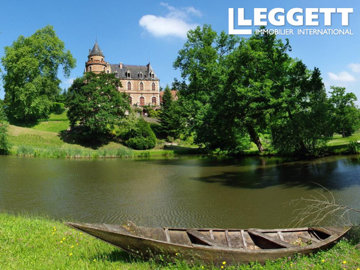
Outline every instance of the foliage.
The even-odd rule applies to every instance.
[[[124,131],[120,134],[119,133],[119,137],[123,140],[124,144],[131,148],[139,150],[150,149],[155,147],[156,143],[156,137],[150,126],[146,121],[141,118],[136,120],[133,124],[126,127]]]
[[[182,118],[186,121],[185,125],[187,134],[194,134],[195,143],[199,145],[204,145],[209,148],[217,148],[218,143],[221,139],[220,131],[216,131],[222,127],[217,128],[219,123],[213,117],[211,105],[212,99],[218,95],[224,83],[227,72],[227,68],[224,64],[225,57],[233,50],[239,40],[234,36],[230,36],[223,32],[218,34],[208,25],[204,25],[188,32],[188,39],[179,53],[174,65],[175,68],[180,69],[182,80],[189,82],[186,86],[182,83],[176,81],[174,86],[178,87],[180,92],[179,104],[181,108]]]
[[[6,154],[9,152],[10,146],[8,139],[8,135],[7,130],[8,125],[6,121],[6,116],[4,110],[4,105],[2,100],[0,100],[0,154]]]
[[[6,72],[3,77],[5,94],[6,113],[11,121],[24,123],[35,122],[41,118],[47,118],[50,113],[52,103],[60,93],[58,73],[59,66],[62,66],[66,77],[70,76],[70,70],[75,67],[75,61],[70,52],[65,50],[63,41],[58,38],[52,26],[47,26],[39,30],[29,37],[20,36],[11,46],[5,47],[5,54],[2,58],[2,63]]]
[[[330,96],[329,101],[331,105],[331,118],[333,126],[335,132],[340,134],[344,137],[351,136],[360,126],[360,113],[358,108],[356,107],[355,102],[357,99],[355,93],[345,93],[345,87],[339,87],[331,86],[332,91],[330,92]]]
[[[301,61],[293,61],[286,71],[287,76],[279,86],[281,90],[279,94],[281,98],[276,100],[277,104],[275,113],[271,114],[272,121],[270,125],[273,139],[273,145],[279,152],[292,153],[299,155],[313,155],[317,153],[321,147],[325,145],[328,140],[332,135],[331,124],[329,117],[329,108],[327,100],[325,88],[321,78],[320,72],[316,67],[313,71],[309,71]]]
[[[118,124],[125,116],[125,112],[131,110],[125,93],[120,93],[117,89],[120,85],[120,81],[116,78],[114,74],[100,73],[101,74],[87,73],[83,77],[77,78],[69,89],[68,96],[66,104],[68,108],[67,115],[69,119],[71,128],[73,131],[77,130],[81,140],[92,141],[101,140],[107,138],[114,125]]]
[[[175,84],[181,88],[179,103],[187,132],[195,134],[195,143],[202,145],[212,150],[217,149],[229,152],[240,152],[250,147],[250,141],[254,143],[260,152],[265,150],[260,134],[271,134],[273,148],[279,152],[300,155],[315,155],[332,134],[331,121],[329,117],[329,105],[319,69],[309,70],[300,60],[292,59],[288,53],[291,49],[288,39],[285,43],[274,35],[264,34],[255,34],[248,39],[239,40],[222,32],[218,34],[207,25],[188,32],[188,39],[179,53],[174,66],[180,69],[183,80],[188,81],[187,87],[176,80]]]
[[[356,154],[360,153],[360,143],[357,141],[350,141],[348,145],[348,150],[350,154]]]
[[[64,111],[65,113],[65,107],[64,103],[57,102],[53,102],[52,106],[51,107],[51,113],[54,113],[59,115],[63,113]]]
[[[160,116],[160,130],[159,134],[161,138],[173,137],[174,139],[179,138],[180,134],[183,129],[182,128],[184,124],[182,118],[183,114],[182,109],[177,101],[174,101],[169,87],[166,86],[163,97],[162,106],[162,110]]]

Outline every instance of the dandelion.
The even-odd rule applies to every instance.
[[[348,262],[345,260],[341,263],[346,264]]]
[[[66,239],[64,236],[62,240],[65,241]]]
[[[325,261],[325,259],[322,259],[321,262],[324,263]]]
[[[221,268],[222,269],[225,267],[222,265]]]
[[[225,265],[226,263],[226,261],[223,261],[222,264]]]
[[[69,256],[72,256],[73,254],[74,253],[69,253]]]
[[[60,242],[61,243],[63,243],[62,239]]]

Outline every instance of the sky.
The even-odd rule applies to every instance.
[[[335,0],[304,0],[300,1],[282,0],[260,0],[254,1],[244,0],[230,1],[190,0],[174,1],[167,0],[159,1],[140,0],[134,1],[109,0],[105,1],[65,0],[60,1],[48,0],[1,0],[0,33],[0,59],[4,54],[4,46],[10,46],[20,35],[30,36],[37,30],[47,25],[52,25],[59,38],[64,41],[66,49],[70,50],[77,61],[77,66],[72,71],[70,77],[66,79],[59,71],[59,77],[62,81],[61,88],[68,88],[75,78],[82,76],[89,51],[97,40],[105,56],[105,60],[113,64],[118,63],[137,65],[145,65],[150,62],[160,80],[160,85],[164,87],[172,82],[174,78],[180,78],[180,71],[173,69],[173,64],[186,39],[186,32],[199,25],[210,24],[217,32],[224,31],[228,34],[228,9],[233,7],[237,15],[237,8],[245,8],[245,19],[253,19],[254,8],[284,8],[286,12],[292,8],[353,8],[354,12],[349,15],[349,24],[348,29],[352,30],[352,35],[323,36],[319,35],[297,35],[279,36],[279,38],[288,38],[292,48],[290,55],[300,59],[311,69],[315,67],[320,68],[324,82],[328,91],[331,85],[346,87],[347,91],[354,92],[360,99],[360,1],[356,0],[339,1]],[[332,14],[332,28],[341,28],[341,19],[340,14]],[[323,15],[319,15],[320,26],[314,27],[301,27],[318,29],[324,28]],[[268,28],[286,29],[295,28],[288,25],[282,26],[268,26]],[[0,98],[4,98],[4,89],[0,81]],[[0,69],[4,69],[0,64]]]

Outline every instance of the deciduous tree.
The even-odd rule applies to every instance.
[[[100,73],[101,74],[87,73],[82,77],[76,79],[68,91],[66,105],[67,103],[68,110],[67,114],[70,122],[71,128],[79,127],[82,131],[82,136],[86,139],[92,139],[96,141],[108,136],[114,125],[118,124],[121,119],[125,116],[126,111],[130,110],[130,107],[127,95],[118,91],[118,88],[121,84],[114,74]]]
[[[6,112],[9,120],[26,123],[36,121],[41,118],[48,117],[52,103],[60,92],[59,83],[58,70],[61,65],[66,77],[70,75],[70,70],[75,67],[75,60],[69,51],[65,50],[64,43],[57,36],[52,26],[47,26],[39,30],[29,37],[20,36],[11,46],[5,47],[5,54],[1,60],[5,70],[5,73],[3,77],[5,93]]]

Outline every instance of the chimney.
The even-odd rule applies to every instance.
[[[120,63],[119,66],[120,69],[124,68],[123,67],[123,63]]]

